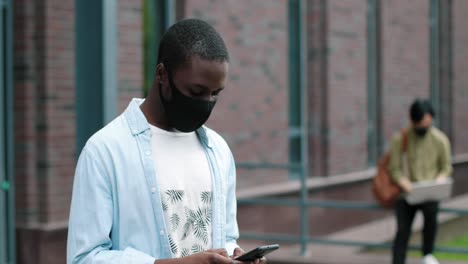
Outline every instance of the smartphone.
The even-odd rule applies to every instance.
[[[261,258],[266,255],[280,248],[278,244],[274,244],[272,245],[267,245],[258,247],[236,258],[236,260],[241,261],[253,261],[257,259]]]

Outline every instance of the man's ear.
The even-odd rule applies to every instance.
[[[156,82],[161,84],[167,81],[167,72],[165,67],[163,63],[159,63],[156,68],[156,77],[155,75]]]

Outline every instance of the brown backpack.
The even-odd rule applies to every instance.
[[[376,200],[381,206],[385,208],[389,208],[393,207],[394,203],[400,194],[402,189],[394,182],[388,169],[390,161],[390,154],[388,151],[381,159],[378,164],[377,170],[377,174],[374,176],[373,181],[372,189],[374,196]],[[406,153],[407,149],[407,136],[406,131],[402,130],[401,134],[402,136],[402,153]]]

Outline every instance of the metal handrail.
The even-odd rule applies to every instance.
[[[263,198],[246,198],[238,200],[238,205],[257,205],[280,206],[289,206],[298,207],[305,204],[308,208],[326,208],[350,210],[368,210],[373,211],[380,210],[386,210],[374,202],[360,201],[324,200],[310,200],[302,201],[299,199]],[[377,243],[379,242],[359,241],[351,240],[329,239],[317,237],[306,236],[307,243],[310,244],[335,245],[346,246],[353,246],[371,248],[391,248],[391,243],[385,242]],[[263,233],[246,232],[241,234],[241,238],[248,240],[272,240],[280,242],[288,242],[301,243],[303,239],[303,234],[302,236],[286,234],[277,234],[271,233],[267,234]],[[436,246],[435,250],[439,252],[451,253],[468,254],[468,249],[462,248],[452,247]],[[468,215],[468,210],[456,208],[442,207],[438,210],[443,213],[447,213],[461,215]],[[409,248],[417,250],[422,247],[419,245],[410,245]]]
[[[327,239],[318,237],[314,237],[308,236],[306,241],[310,244],[317,244],[335,246],[344,246],[359,247],[363,247],[371,249],[386,249],[391,247],[393,243],[387,242],[370,242],[350,240],[338,239]],[[300,236],[291,235],[287,234],[265,234],[249,232],[250,233],[241,233],[241,238],[247,240],[258,240],[299,243],[301,240]],[[440,246],[436,246],[434,251],[449,253],[468,254],[468,249],[464,248],[452,247]],[[422,246],[418,245],[409,245],[408,248],[414,250],[420,250]]]
[[[372,202],[362,201],[354,201],[332,200],[308,200],[304,202],[308,207],[324,208],[343,209],[349,210],[350,209],[373,210],[377,210],[379,211],[388,209],[383,208],[376,203]],[[303,202],[299,199],[293,199],[271,198],[244,198],[238,200],[238,205],[260,205],[283,206],[299,206]],[[438,211],[445,213],[451,213],[461,215],[468,215],[468,210],[456,208],[442,207]]]

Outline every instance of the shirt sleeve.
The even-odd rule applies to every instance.
[[[452,164],[451,151],[451,147],[450,142],[447,137],[443,137],[441,147],[439,159],[439,168],[440,170],[439,175],[443,175],[447,177],[450,176],[453,170]]]
[[[232,255],[235,248],[238,247],[237,240],[239,237],[239,233],[237,221],[237,213],[236,188],[236,172],[234,158],[232,157],[232,153],[230,153],[230,162],[228,174],[228,189],[226,203],[226,241],[225,248],[229,255]]]
[[[401,160],[402,155],[401,150],[401,146],[402,142],[401,135],[395,135],[392,139],[390,150],[390,154],[389,171],[394,181],[397,182],[402,178],[405,177],[402,167]]]
[[[111,183],[109,179],[109,175],[100,157],[87,145],[83,150],[80,156],[75,173],[69,223],[67,247],[67,264],[105,264],[109,263],[134,264],[154,264],[155,258],[137,250],[129,247],[122,250],[112,250],[112,243],[110,236],[113,223],[113,204]]]

